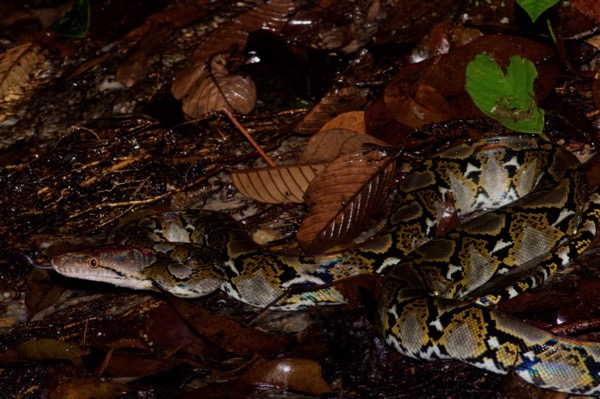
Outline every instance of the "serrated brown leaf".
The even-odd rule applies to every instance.
[[[394,158],[378,150],[364,153],[355,153],[342,156],[332,163],[312,181],[305,196],[305,201],[310,208],[297,234],[297,238],[307,253],[320,253],[340,242],[347,242],[355,237],[363,230],[373,215],[381,206],[386,199],[395,168]]]
[[[239,75],[230,74],[227,68],[228,54],[217,54],[210,60],[208,65],[203,66],[189,75],[180,76],[174,83],[172,87],[172,93],[175,98],[182,100],[183,112],[190,118],[194,119],[211,112],[227,109],[232,112],[247,114],[253,110],[257,97],[255,84],[250,78]]]
[[[18,98],[29,84],[30,77],[37,67],[43,60],[42,56],[39,54],[37,46],[30,43],[27,43],[14,47],[8,50],[0,56],[0,102],[12,100]]]
[[[271,167],[265,168],[237,170],[230,172],[231,178],[236,188],[244,195],[257,201],[274,204],[290,202],[295,203],[303,203],[304,194],[309,184],[318,173],[325,169],[326,164],[301,164],[295,165]]]
[[[372,136],[343,128],[335,128],[328,130],[323,130],[311,137],[307,143],[298,161],[299,164],[331,162],[343,155],[364,150],[364,144],[374,144],[378,146],[385,147],[390,145]]]

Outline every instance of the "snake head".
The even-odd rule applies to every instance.
[[[151,280],[144,276],[143,271],[156,261],[156,257],[149,249],[115,245],[90,248],[56,255],[51,258],[51,263],[54,270],[60,274],[69,277],[104,282],[118,286],[136,289],[156,289]]]

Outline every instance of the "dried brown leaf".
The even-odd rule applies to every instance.
[[[373,144],[378,146],[387,147],[388,144],[372,136],[343,128],[336,128],[328,130],[323,130],[310,138],[297,162],[302,164],[331,162],[342,155],[362,151],[365,144]]]
[[[331,392],[331,389],[323,379],[321,373],[321,365],[317,362],[313,360],[298,358],[283,358],[272,360],[254,367],[244,374],[239,381],[254,385],[275,387],[285,390],[292,390],[316,395]]]
[[[356,153],[343,156],[332,163],[312,181],[305,196],[309,211],[296,235],[306,253],[319,253],[324,251],[339,242],[350,241],[364,229],[369,220],[385,201],[394,172],[394,158],[378,150],[365,153]]]
[[[0,102],[14,100],[20,96],[29,84],[31,76],[43,59],[38,50],[37,46],[30,43],[26,43],[7,50],[4,54],[0,55]]]
[[[256,103],[257,94],[255,84],[250,78],[239,75],[230,74],[227,68],[228,54],[218,54],[210,59],[208,64],[198,69],[189,75],[182,75],[176,79],[172,87],[172,92],[175,98],[182,100],[183,112],[192,119],[197,118],[208,113],[225,109],[242,114],[246,114],[252,111]]]
[[[365,116],[364,111],[351,111],[339,115],[335,117],[329,121],[322,127],[320,131],[322,131],[339,128],[344,129],[355,131],[361,133],[366,133]]]
[[[298,203],[303,203],[304,194],[309,184],[318,173],[325,169],[325,164],[303,164],[299,165],[280,166],[256,169],[235,170],[230,172],[231,178],[236,188],[244,195],[257,201],[274,204],[287,202]]]

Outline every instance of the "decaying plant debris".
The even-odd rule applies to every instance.
[[[482,51],[497,49],[500,62],[516,53],[532,59],[538,68],[537,95],[547,115],[546,135],[576,151],[597,145],[600,89],[597,76],[597,12],[579,1],[563,2],[549,15],[559,39],[556,44],[522,17],[514,1],[471,2],[359,1],[193,1],[168,6],[160,0],[125,10],[105,11],[103,1],[93,5],[89,41],[67,40],[39,27],[22,36],[4,28],[2,48],[33,49],[21,69],[5,57],[2,70],[20,71],[10,99],[1,98],[0,143],[0,285],[4,294],[0,319],[0,397],[39,398],[81,397],[84,393],[105,398],[218,398],[265,397],[286,391],[295,397],[465,398],[522,397],[527,388],[510,376],[504,379],[456,362],[423,363],[406,359],[385,347],[376,326],[377,277],[352,279],[341,286],[350,305],[299,312],[257,311],[220,294],[190,302],[155,293],[139,293],[95,283],[68,280],[31,266],[47,262],[47,255],[76,245],[102,242],[121,221],[141,212],[204,206],[232,213],[277,250],[299,252],[294,236],[305,208],[297,204],[268,205],[244,199],[229,180],[230,173],[248,187],[255,184],[250,175],[268,174],[269,185],[258,190],[263,199],[285,185],[284,173],[317,174],[342,153],[321,159],[320,147],[332,147],[322,136],[301,155],[309,136],[328,129],[339,142],[356,136],[346,128],[375,135],[363,149],[400,155],[395,175],[378,169],[366,181],[385,181],[384,197],[410,165],[451,144],[486,133],[501,134],[505,129],[481,116],[464,91],[464,70],[470,58]],[[595,331],[599,315],[596,304],[600,277],[593,254],[581,260],[577,272],[566,275],[547,288],[511,301],[505,310],[549,327],[561,320],[569,333]],[[198,113],[185,112],[171,94],[178,87],[197,87],[203,84],[185,77],[202,75],[211,56],[225,53],[221,78],[253,79],[256,99],[235,88],[230,92],[244,108],[236,110],[213,75],[208,77],[210,91],[192,94]],[[247,114],[238,121],[280,167],[268,168],[227,117],[214,111],[224,107]],[[356,119],[341,126],[325,126],[339,113]],[[597,164],[590,166],[589,180],[600,182]],[[293,202],[300,202],[310,182],[303,183]],[[6,74],[0,81],[0,91],[15,78]],[[219,107],[197,107],[201,102]],[[41,71],[25,68],[34,63]]]

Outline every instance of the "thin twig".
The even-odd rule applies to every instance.
[[[273,162],[251,136],[249,132],[240,124],[232,113],[227,108],[223,108],[222,111],[245,137],[267,163],[269,166],[274,167],[278,165]]]

